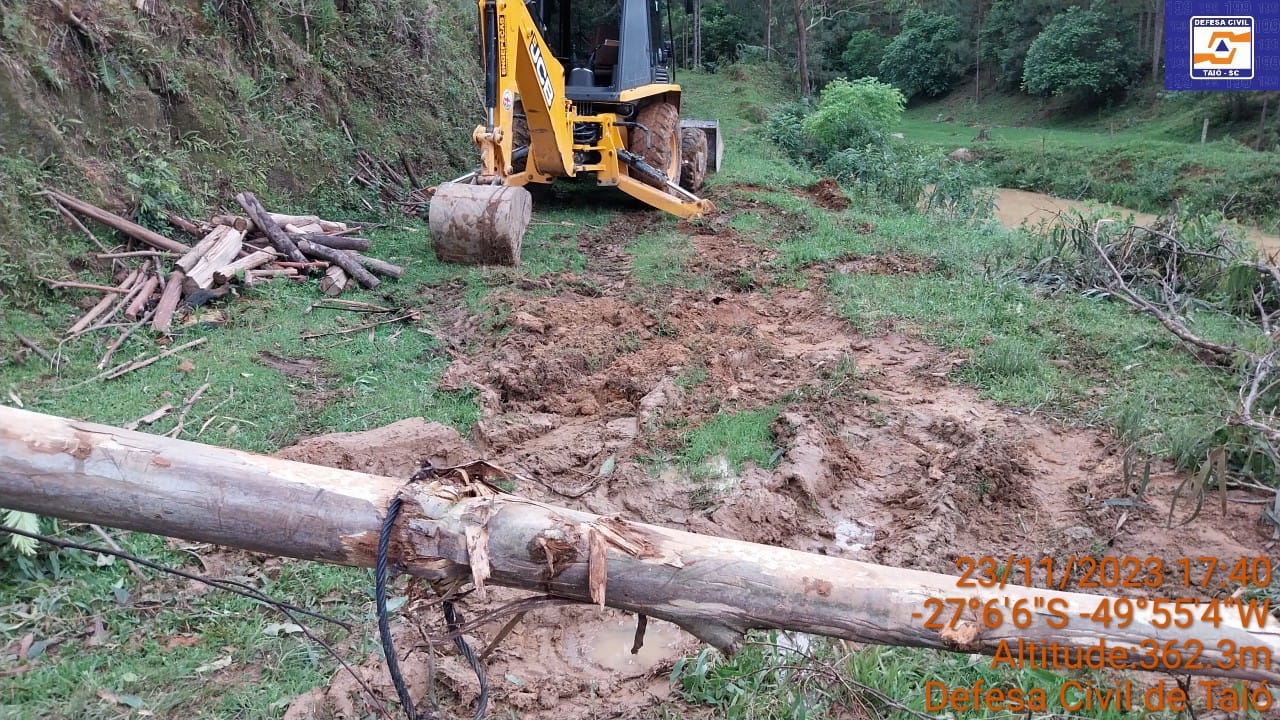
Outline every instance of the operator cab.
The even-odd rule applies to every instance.
[[[619,102],[624,91],[652,84],[671,82],[671,43],[663,41],[659,0],[532,0],[528,5],[548,44],[566,69],[566,96],[574,102]]]

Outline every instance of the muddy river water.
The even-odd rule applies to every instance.
[[[1087,212],[1090,208],[1097,207],[1096,203],[1059,198],[1040,193],[1014,189],[998,188],[996,194],[996,217],[1004,226],[1017,227],[1024,223],[1033,227],[1053,220],[1059,212],[1066,210],[1079,210]],[[1264,254],[1273,258],[1280,253],[1280,236],[1269,234],[1255,228],[1243,228],[1244,235],[1259,248]],[[1120,215],[1132,215],[1139,224],[1149,224],[1155,221],[1155,215],[1113,206],[1107,206]]]

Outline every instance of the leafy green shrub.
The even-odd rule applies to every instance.
[[[824,170],[837,180],[860,191],[889,201],[905,209],[936,211],[955,219],[977,219],[989,217],[994,209],[994,196],[990,188],[990,180],[981,166],[954,162],[930,149],[909,146],[867,145],[861,148],[850,148],[832,155],[824,165]]]
[[[771,113],[767,122],[766,131],[770,141],[786,152],[792,159],[811,162],[822,161],[822,151],[804,129],[804,120],[812,110],[811,102],[804,100],[778,105]]]
[[[192,210],[192,201],[176,169],[164,159],[144,153],[138,157],[140,168],[125,175],[126,182],[134,191],[138,203],[137,220],[141,225],[157,231],[168,228],[167,215],[170,211],[186,215]]]
[[[956,49],[963,45],[961,25],[953,16],[911,8],[901,16],[901,32],[886,46],[879,67],[879,76],[897,86],[908,97],[923,95],[934,97],[947,93],[959,75],[961,65]]]
[[[854,81],[838,78],[823,88],[816,110],[803,120],[803,130],[828,154],[847,148],[885,144],[888,130],[902,115],[906,99],[898,89],[873,78],[867,77]]]
[[[1027,93],[1059,95],[1069,93],[1101,95],[1126,87],[1136,79],[1141,69],[1141,61],[1131,49],[1137,44],[1134,26],[1121,14],[1103,4],[1096,3],[1088,9],[1073,6],[1055,16],[1030,46],[1024,64],[1023,88]]]

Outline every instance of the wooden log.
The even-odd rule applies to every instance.
[[[14,333],[17,340],[24,346],[46,361],[50,365],[56,368],[66,361],[61,358],[56,358],[42,348],[32,340],[18,333]]]
[[[278,256],[273,250],[259,250],[243,257],[215,271],[213,277],[214,285],[221,285],[230,282],[243,273],[263,266],[275,260]]]
[[[185,274],[189,274],[191,270],[211,248],[218,244],[232,228],[225,226],[217,226],[206,235],[184,255],[175,262],[174,266],[182,270]]]
[[[241,251],[243,234],[233,228],[224,227],[225,231],[217,243],[208,250],[195,266],[188,270],[183,289],[185,293],[192,293],[198,290],[211,288],[215,283],[214,274],[219,270],[234,261]]]
[[[173,316],[181,299],[182,289],[185,273],[178,267],[172,271],[167,280],[162,294],[156,308],[152,323],[152,328],[158,332],[168,332],[172,323]]]
[[[199,226],[173,212],[166,212],[166,218],[171,225],[186,232],[193,237],[199,238],[204,234]]]
[[[182,254],[191,248],[188,246],[159,234],[125,219],[115,214],[92,205],[60,191],[52,190],[45,192],[60,203],[81,214],[111,227],[157,249],[169,251]]]
[[[292,215],[277,213],[268,213],[269,217],[278,225],[282,226],[286,225],[303,226],[313,224],[319,225],[322,232],[338,232],[345,231],[349,228],[345,223],[325,220],[315,215]]]
[[[308,240],[302,240],[298,243],[298,247],[306,256],[325,260],[339,266],[350,276],[366,289],[374,289],[380,284],[380,280],[362,266],[351,253],[319,245]]]
[[[346,288],[350,278],[340,266],[334,265],[327,269],[325,275],[320,282],[320,289],[326,296],[335,297],[341,294]]]
[[[158,287],[160,280],[159,276],[155,275],[149,275],[142,287],[142,289],[127,307],[124,314],[127,319],[132,320],[136,320],[143,312],[148,302]]]
[[[119,301],[119,295],[128,293],[133,287],[139,276],[139,271],[135,270],[116,288],[116,292],[107,294],[68,329],[67,334],[74,335],[86,328],[96,319]]]
[[[296,262],[305,262],[305,258],[291,239],[271,217],[266,211],[253,193],[243,192],[236,196],[236,200],[246,211],[255,224],[266,236],[276,250],[291,261]]]
[[[243,233],[248,234],[253,227],[251,221],[244,217],[232,215],[215,215],[210,220],[210,224],[218,226],[229,226]]]
[[[292,224],[287,224],[282,226],[285,231],[292,235],[323,234],[323,228],[317,223],[310,223],[300,226]]]
[[[301,276],[297,270],[293,268],[281,268],[279,269],[251,270],[246,273],[244,284],[250,286],[262,282],[280,278],[301,279]]]
[[[357,254],[356,258],[359,263],[373,272],[396,279],[402,278],[404,272],[404,268],[382,260],[364,255]]]
[[[299,263],[286,261],[277,261],[273,265],[283,268],[291,268],[300,271],[322,270],[326,269],[330,266],[330,262],[320,261],[312,261]]]
[[[91,231],[72,213],[56,199],[51,196],[48,198],[51,203],[64,218],[79,230],[97,247],[103,252],[106,252],[106,248],[98,239],[96,235]]]
[[[121,259],[141,257],[149,257],[166,258],[173,257],[174,254],[168,251],[148,250],[133,251],[106,253],[97,253],[93,256],[98,259]]]
[[[51,289],[56,289],[69,288],[91,290],[102,293],[121,294],[125,291],[115,286],[106,286],[75,281],[61,281],[37,276],[37,279],[48,284]]]
[[[1095,647],[1104,640],[1110,654],[1137,663],[1149,656],[1140,644],[1150,640],[1160,647],[1152,669],[1280,684],[1280,668],[1267,663],[1190,662],[1199,648],[1231,646],[1280,654],[1280,622],[1264,612],[1245,623],[1236,612],[1222,612],[1218,622],[1161,624],[1158,613],[1134,602],[1131,622],[1107,624],[1080,619],[1117,602],[1116,598],[1005,585],[1002,589],[965,586],[959,578],[684,532],[549,505],[480,485],[430,481],[408,484],[404,480],[309,465],[0,406],[0,493],[6,508],[297,558],[364,567],[375,564],[380,524],[390,500],[400,494],[404,503],[392,533],[389,563],[448,591],[478,581],[586,603],[592,602],[671,621],[722,650],[734,651],[748,629],[785,629],[862,642],[991,654],[1022,641],[1041,647]],[[974,611],[936,631],[926,622],[932,602],[950,609],[953,599],[1001,615],[999,624]],[[473,481],[493,468],[476,462],[466,468]],[[1186,608],[1198,619],[1206,606]],[[1059,612],[1074,621],[1053,623]]]
[[[306,240],[319,245],[342,250],[367,251],[371,245],[369,240],[362,238],[346,236],[332,235],[321,233],[306,233],[295,236],[295,241]]]

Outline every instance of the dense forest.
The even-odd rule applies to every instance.
[[[694,3],[690,21],[679,29],[684,56],[693,64],[714,64],[754,58],[796,57],[800,88],[806,92],[837,76],[876,76],[899,87],[907,96],[942,96],[966,80],[991,84],[1003,90],[1042,94],[1087,93],[1103,99],[1159,74],[1163,43],[1164,3],[1157,0],[1081,3],[1070,0],[949,0],[932,4],[907,0],[806,0],[750,2],[743,0],[700,0]]]
[[[789,2],[730,0],[692,0],[689,14],[677,13],[674,21],[678,55],[687,66],[715,67],[738,61],[775,60],[794,66],[798,92],[809,96],[835,77],[876,77],[897,87],[913,102],[941,97],[965,86],[979,102],[984,93],[1000,92],[1062,98],[1079,112],[1114,105],[1136,89],[1163,85],[1164,3],[1159,0],[1125,0],[1087,4],[1074,0],[947,0],[938,3],[913,0],[793,0]],[[1221,93],[1217,119],[1228,121],[1257,118],[1272,98],[1266,93]]]

